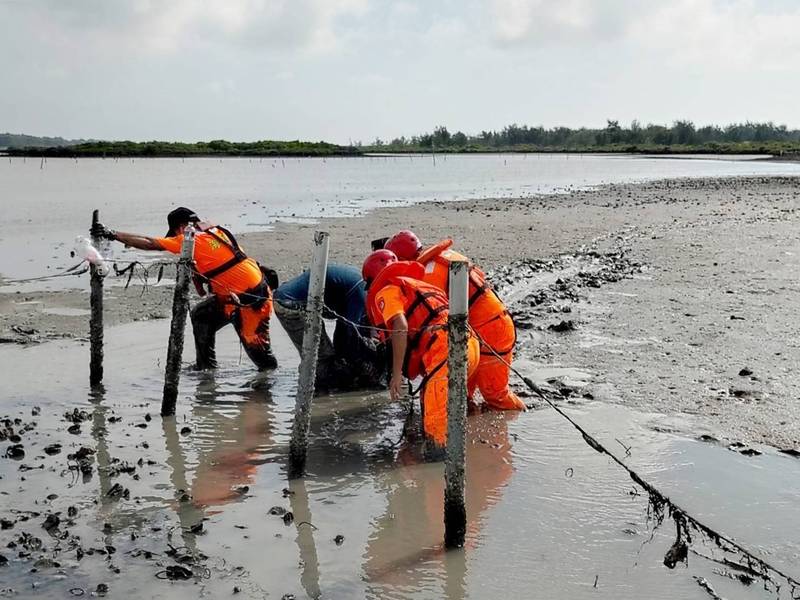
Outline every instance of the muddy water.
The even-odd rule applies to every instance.
[[[24,350],[0,348],[4,374],[2,413],[38,423],[23,439],[26,455],[20,462],[0,457],[0,517],[14,522],[13,528],[0,531],[0,552],[10,563],[0,567],[0,595],[22,598],[64,598],[108,584],[110,597],[174,598],[227,597],[238,588],[240,597],[405,598],[567,597],[572,598],[706,598],[692,576],[703,576],[727,598],[765,597],[758,584],[747,588],[713,571],[714,565],[691,554],[688,568],[666,569],[661,562],[675,535],[669,522],[653,532],[645,501],[625,475],[589,447],[552,411],[542,410],[520,415],[484,414],[470,417],[467,488],[469,523],[466,549],[445,553],[442,549],[442,465],[422,463],[414,437],[401,437],[408,407],[388,402],[384,394],[323,397],[315,402],[307,478],[288,482],[284,470],[298,361],[289,342],[276,326],[275,345],[282,367],[267,376],[257,376],[227,330],[219,341],[222,368],[214,375],[184,372],[177,417],[162,420],[158,414],[167,320],[120,326],[108,331],[105,390],[91,394],[86,384],[88,348],[76,342],[53,342]],[[629,412],[617,406],[576,403],[570,411],[611,447],[617,438],[632,451],[628,460],[687,509],[795,575],[799,575],[800,461],[772,454],[748,457],[719,446],[693,441],[668,432],[686,430],[690,424],[678,419]],[[172,545],[180,556],[194,556],[192,580],[172,582],[157,579],[177,557],[166,555]],[[60,513],[60,530],[78,537],[85,556],[78,562],[75,545],[54,539],[40,526],[49,513]],[[83,445],[96,450],[91,478],[69,470],[67,455]],[[539,379],[562,377],[578,383],[588,374],[528,363],[525,368]],[[44,549],[19,559],[20,548],[6,548],[25,531],[41,539]],[[89,413],[78,434],[69,434],[61,414],[76,407]],[[42,448],[57,441],[64,447],[60,455],[46,456]],[[118,460],[137,465],[134,473],[114,473]],[[109,496],[115,483],[129,489],[129,499]],[[280,513],[291,510],[294,520],[287,525]],[[34,563],[44,556],[58,564]],[[202,522],[203,534],[189,531]],[[69,506],[78,508],[70,524]],[[713,555],[713,546],[698,548]]]

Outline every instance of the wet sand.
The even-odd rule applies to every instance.
[[[797,209],[800,204],[800,178],[759,177],[704,180],[674,180],[635,185],[609,185],[594,190],[537,198],[436,203],[377,210],[361,218],[326,219],[315,225],[281,224],[273,231],[242,236],[248,252],[287,278],[301,271],[309,260],[311,232],[320,227],[332,233],[331,261],[360,264],[371,240],[408,226],[427,241],[453,236],[459,248],[486,269],[504,272],[498,283],[509,291],[520,277],[540,290],[524,289],[512,308],[525,328],[521,332],[521,356],[534,364],[572,367],[590,374],[584,393],[599,399],[666,414],[684,413],[697,416],[689,435],[705,433],[726,441],[773,445],[781,449],[800,448],[800,422],[796,405],[800,384],[792,372],[800,357],[795,292],[800,243]],[[0,294],[1,334],[6,341],[87,335],[85,315],[56,314],[87,307],[86,292]],[[111,287],[106,304],[107,324],[166,317],[171,303],[171,286],[165,281],[141,294],[141,287]],[[620,274],[597,282],[585,276],[605,254],[625,260],[607,260],[606,270]],[[562,334],[547,327],[571,319],[576,329]]]

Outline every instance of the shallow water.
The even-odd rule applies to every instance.
[[[236,232],[268,229],[275,222],[357,214],[374,207],[424,201],[478,198],[516,198],[599,185],[678,177],[800,174],[800,164],[703,157],[693,160],[631,156],[545,155],[457,155],[436,157],[422,156],[308,159],[79,159],[48,159],[46,163],[35,159],[9,158],[0,159],[0,195],[4,200],[4,225],[0,230],[0,275],[9,278],[27,278],[50,274],[73,265],[68,256],[76,236],[86,234],[94,207],[100,209],[103,222],[117,229],[159,235],[165,233],[165,213],[174,206],[188,205],[205,217],[230,226]],[[69,277],[25,287],[29,289],[60,289],[78,284]]]
[[[702,575],[726,598],[768,597],[757,584],[747,588],[713,572],[711,564],[690,554],[689,568],[665,569],[661,560],[674,539],[674,526],[667,522],[653,534],[645,500],[622,471],[591,449],[551,409],[518,414],[487,413],[469,418],[467,499],[469,523],[465,550],[442,551],[442,465],[421,463],[416,442],[400,438],[407,409],[380,394],[321,397],[315,401],[307,478],[288,482],[284,468],[291,424],[297,362],[293,348],[277,325],[273,337],[281,367],[262,378],[240,354],[233,332],[225,330],[219,342],[221,367],[215,375],[183,372],[177,417],[163,420],[158,416],[168,320],[120,326],[107,331],[105,390],[91,394],[86,383],[88,347],[72,340],[21,349],[2,348],[4,413],[39,423],[23,440],[27,454],[20,462],[0,457],[0,518],[19,519],[29,509],[42,514],[0,533],[0,552],[11,562],[0,570],[0,588],[13,597],[64,598],[72,587],[91,592],[101,581],[109,585],[112,597],[184,598],[229,596],[237,586],[241,597],[404,598],[707,598],[692,577]],[[796,576],[800,575],[799,525],[800,461],[770,453],[748,458],[730,450],[663,432],[686,429],[685,420],[630,412],[618,406],[575,404],[569,411],[613,449],[616,437],[632,450],[629,462],[689,511]],[[51,555],[60,565],[31,573],[32,561],[21,559],[5,545],[24,531],[41,538],[50,553],[59,545],[40,526],[47,513],[60,511],[63,520],[70,504],[79,509],[70,532],[81,537],[84,549],[114,546],[113,556],[87,555],[78,563],[74,549]],[[182,553],[201,552],[209,557],[196,580],[171,583],[156,577],[172,559],[163,555],[169,543]],[[66,455],[81,445],[96,449],[95,471],[88,481],[68,469]],[[91,414],[77,435],[68,434],[61,414],[78,406]],[[579,382],[586,373],[521,363],[539,379],[562,375]],[[135,464],[139,458],[155,461],[135,469],[139,479],[105,470],[116,458]],[[130,489],[130,499],[113,500],[106,495],[116,482]],[[290,526],[268,511],[276,506],[294,513]],[[57,440],[64,445],[61,455],[45,456],[41,449]],[[187,530],[203,520],[205,535],[194,535]],[[29,417],[32,406],[41,406],[41,416]],[[45,468],[20,472],[20,465]]]

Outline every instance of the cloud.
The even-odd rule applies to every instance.
[[[604,2],[592,0],[489,0],[490,13],[493,19],[494,38],[500,45],[517,45],[521,44],[546,45],[562,42],[566,44],[584,43],[604,39],[612,39],[624,31],[629,20],[640,11],[645,4],[634,0],[608,0]]]
[[[653,10],[631,25],[629,38],[645,50],[663,52],[672,63],[705,68],[712,67],[725,70],[763,69],[774,70],[796,69],[800,56],[800,4],[774,3],[767,10],[768,2],[757,3],[753,0],[675,0],[655,5]]]
[[[625,45],[638,51],[660,53],[667,61],[677,64],[709,64],[726,69],[766,65],[774,69],[793,68],[800,57],[800,3],[780,0],[673,0],[658,2],[626,0],[489,0],[493,38],[500,47],[542,47],[558,45],[570,47],[609,45]]]
[[[41,41],[75,49],[90,46],[112,52],[116,49],[159,52],[174,52],[200,44],[219,44],[248,46],[258,49],[278,49],[295,51],[326,52],[336,49],[345,29],[339,27],[343,20],[364,15],[370,6],[367,0],[172,0],[165,2],[158,0],[136,0],[117,2],[105,0],[84,0],[65,2],[61,0],[42,0],[35,2],[13,3],[11,9]]]

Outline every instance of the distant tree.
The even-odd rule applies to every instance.
[[[468,141],[467,135],[460,131],[459,131],[452,135],[451,140],[452,145],[459,147],[463,147],[467,145]]]
[[[432,140],[434,144],[438,147],[445,147],[450,145],[451,135],[445,126],[438,126],[434,131],[432,136]]]
[[[690,144],[695,142],[695,129],[694,124],[690,121],[683,121],[679,120],[673,124],[672,131],[674,143],[681,144]]]

